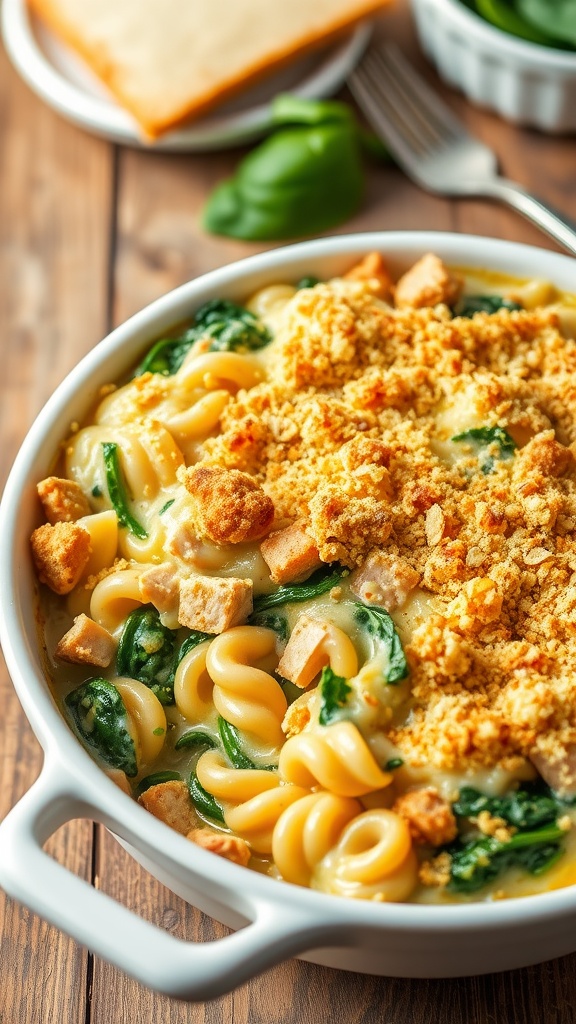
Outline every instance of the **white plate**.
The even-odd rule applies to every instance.
[[[6,49],[15,67],[31,89],[59,113],[77,125],[115,142],[149,148],[150,144],[144,141],[132,116],[121,108],[105,87],[84,62],[28,11],[26,0],[2,0],[2,31]],[[230,102],[220,107],[218,113],[166,135],[153,144],[153,148],[168,151],[198,151],[221,148],[246,142],[264,133],[271,126],[271,101],[278,93],[288,91],[303,98],[322,98],[336,91],[359,60],[369,40],[372,26],[365,23],[360,25],[338,45],[302,58]]]

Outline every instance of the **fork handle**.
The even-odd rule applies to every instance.
[[[482,196],[500,201],[511,207],[533,223],[576,256],[576,226],[560,216],[534,196],[515,183],[503,177],[498,177],[490,181],[484,181],[476,183],[470,182],[467,188],[468,194]]]

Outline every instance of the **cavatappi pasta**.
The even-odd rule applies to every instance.
[[[276,284],[247,297],[245,307],[222,299],[204,304],[186,331],[156,341],[127,380],[105,386],[91,420],[74,429],[38,490],[45,522],[32,535],[32,551],[42,590],[44,637],[52,686],[72,729],[114,781],[167,824],[217,854],[289,882],[352,898],[382,901],[457,901],[529,894],[576,881],[575,811],[576,780],[576,301],[544,281],[521,282],[488,272],[456,272],[428,253],[394,283],[381,256],[371,253],[339,280]]]

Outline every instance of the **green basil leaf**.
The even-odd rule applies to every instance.
[[[282,128],[267,139],[241,162],[233,178],[219,185],[210,198],[204,212],[204,225],[210,232],[247,240],[276,240],[319,233],[349,218],[359,207],[363,192],[363,177],[357,133],[354,123],[342,120],[315,125]]]

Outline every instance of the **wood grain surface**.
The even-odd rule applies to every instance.
[[[206,155],[169,155],[117,147],[68,125],[28,92],[0,52],[0,355],[0,485],[4,482],[17,449],[32,420],[59,380],[111,327],[169,289],[205,271],[264,248],[206,236],[200,227],[200,211],[211,186],[237,163],[238,151]],[[180,1003],[148,991],[0,894],[0,1024],[242,1024],[374,1024],[572,1024],[576,1019],[576,955],[527,969],[479,978],[442,981],[408,981],[356,975],[293,961],[273,970],[229,996],[202,1006]],[[87,822],[75,822],[57,832],[48,846],[54,857],[142,915],[181,937],[210,941],[226,931],[166,890],[134,862],[107,832]],[[540,233],[511,212],[487,203],[446,201],[422,193],[394,167],[370,167],[364,209],[339,231],[382,229],[441,229],[497,236],[554,248]],[[487,113],[473,109],[458,94],[442,88],[451,105],[476,133],[498,152],[504,172],[576,220],[575,158],[576,140],[517,129]],[[39,774],[42,757],[3,667],[0,676],[0,817],[4,816]],[[432,70],[419,58],[405,5],[400,2],[378,29],[399,39],[436,87],[441,88]]]

